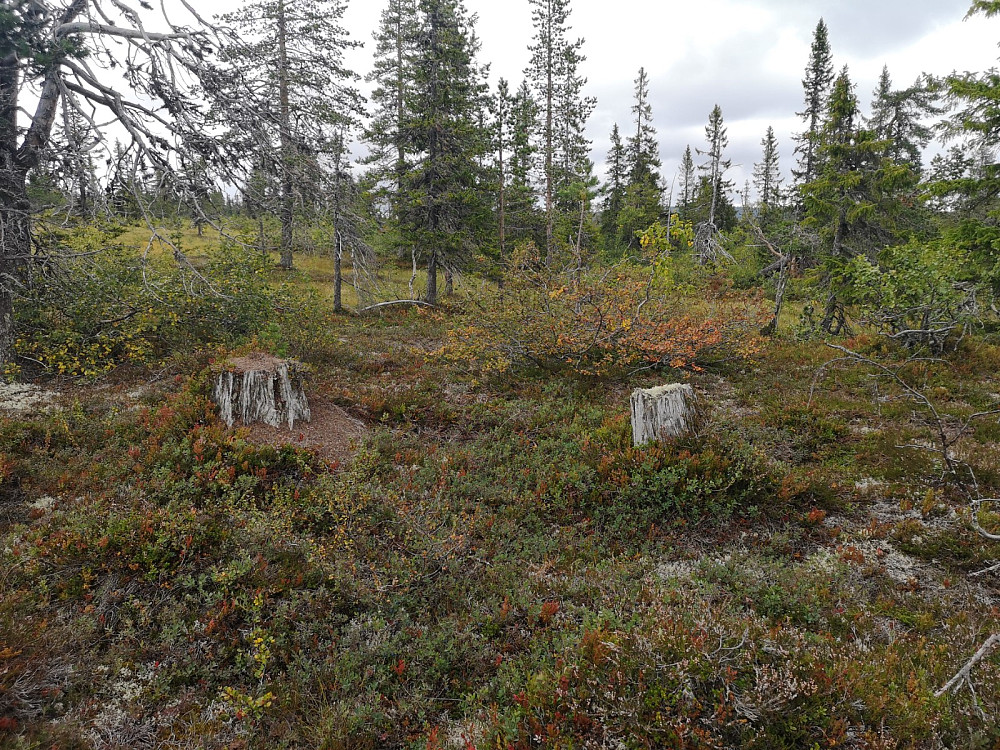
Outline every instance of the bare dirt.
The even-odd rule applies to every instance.
[[[335,463],[343,463],[354,453],[352,444],[365,435],[367,430],[362,422],[349,416],[342,408],[320,398],[310,397],[311,422],[305,423],[298,423],[292,431],[261,424],[249,425],[249,440],[260,445],[272,445],[278,447],[289,445],[310,450],[322,459]]]

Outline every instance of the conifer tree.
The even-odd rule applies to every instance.
[[[358,46],[341,23],[346,7],[345,0],[257,0],[222,18],[243,32],[245,43],[230,46],[224,53],[234,72],[233,80],[240,87],[231,92],[231,103],[242,109],[237,116],[231,111],[221,114],[250,135],[252,150],[271,154],[263,158],[277,165],[280,189],[278,213],[281,225],[281,264],[284,269],[292,266],[293,224],[297,183],[301,182],[302,170],[308,168],[308,155],[326,154],[333,146],[335,133],[356,123],[362,100],[353,83],[358,77],[344,65],[345,50]]]
[[[681,219],[688,220],[693,203],[697,187],[696,180],[696,168],[690,146],[686,147],[679,166],[678,177],[680,186],[679,207],[679,215]]]
[[[486,94],[483,72],[474,59],[480,45],[472,30],[474,18],[469,16],[462,0],[419,0],[420,17],[413,58],[413,78],[408,89],[407,118],[403,128],[403,144],[407,153],[421,155],[409,167],[404,177],[404,191],[401,197],[404,230],[414,245],[425,251],[428,271],[426,301],[434,305],[437,300],[437,274],[440,267],[450,272],[487,229],[491,214],[483,188],[485,178],[482,162],[488,151],[488,140],[481,123]]]
[[[655,129],[652,124],[652,109],[649,99],[649,78],[644,68],[640,68],[639,74],[635,81],[635,98],[632,109],[635,120],[634,135],[628,139],[627,151],[630,163],[629,179],[631,184],[643,183],[657,188],[661,177],[657,171],[661,165]]]
[[[716,226],[716,210],[722,197],[728,198],[728,192],[732,187],[732,182],[725,180],[725,175],[732,165],[731,160],[725,158],[725,151],[728,146],[728,137],[721,109],[717,103],[710,114],[708,123],[705,131],[708,148],[703,151],[699,149],[697,153],[707,157],[707,161],[698,168],[706,174],[710,190],[709,209],[707,217],[707,223],[712,226]]]
[[[780,169],[780,161],[778,144],[773,128],[769,126],[761,142],[762,150],[762,160],[754,166],[753,178],[754,188],[756,189],[762,214],[766,214],[780,203],[781,186],[782,180]]]
[[[510,137],[509,186],[506,192],[506,234],[509,244],[531,239],[539,242],[539,219],[536,203],[537,196],[532,179],[537,153],[535,136],[537,131],[539,110],[527,81],[523,81],[513,98],[511,116],[512,123]]]
[[[641,68],[635,82],[635,97],[632,111],[634,118],[634,133],[627,141],[626,150],[629,183],[626,189],[618,221],[618,242],[623,246],[634,246],[638,240],[638,234],[660,219],[662,215],[660,177],[658,170],[661,164],[655,130],[652,124],[652,109],[649,99],[649,79],[645,69]]]
[[[798,115],[806,125],[806,131],[794,137],[796,142],[795,153],[798,157],[798,169],[792,172],[799,184],[811,181],[818,172],[818,138],[825,117],[830,87],[834,80],[834,70],[828,30],[824,20],[820,19],[815,29],[808,63],[802,83],[805,95],[805,108]]]
[[[412,66],[413,48],[416,40],[417,0],[389,0],[381,15],[379,27],[374,36],[375,44],[373,68],[366,79],[375,85],[371,95],[373,106],[372,116],[364,136],[370,151],[364,162],[373,166],[368,175],[369,180],[376,184],[375,194],[385,202],[393,205],[392,214],[396,224],[400,221],[398,201],[403,192],[408,156],[402,130],[407,118],[407,88],[413,75]]]
[[[506,226],[507,188],[509,181],[510,146],[513,136],[513,116],[514,98],[511,94],[508,81],[502,77],[498,83],[497,93],[492,97],[491,106],[493,116],[492,131],[497,189],[498,244],[502,258],[506,255]]]
[[[919,80],[907,89],[893,90],[889,69],[885,65],[873,96],[871,112],[867,125],[876,138],[885,142],[884,157],[901,164],[906,164],[918,174],[922,171],[922,158],[923,150],[933,137],[933,130],[925,124],[928,116],[940,114],[943,110],[938,106],[931,86]]]
[[[556,201],[561,190],[578,181],[589,179],[589,143],[585,135],[586,123],[594,107],[594,101],[581,95],[587,80],[578,75],[578,67],[585,59],[581,52],[583,39],[569,41],[570,0],[530,0],[534,30],[533,40],[529,48],[531,56],[526,75],[536,95],[540,118],[538,155],[543,184],[546,224],[546,260],[551,262],[555,248]]]
[[[619,127],[615,123],[610,138],[611,143],[606,162],[607,180],[602,191],[604,200],[601,215],[601,225],[604,238],[610,241],[617,240],[618,230],[618,219],[623,205],[628,178],[627,159],[626,150],[621,138]]]
[[[831,282],[830,294],[822,324],[824,330],[836,334],[846,330],[846,320],[836,281],[840,267],[856,254],[864,254],[873,260],[877,251],[900,240],[899,221],[912,201],[907,195],[916,185],[916,175],[907,165],[894,163],[882,156],[884,144],[872,131],[862,127],[858,102],[846,66],[835,81],[829,100],[827,117],[818,139],[818,154],[822,166],[815,180],[801,186],[807,225],[816,228],[825,246],[824,257],[820,258]]]

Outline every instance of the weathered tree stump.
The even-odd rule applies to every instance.
[[[631,417],[633,432],[634,445],[639,446],[665,438],[678,437],[695,428],[696,406],[696,394],[692,386],[685,384],[674,384],[652,389],[639,389],[633,392],[631,399]]]
[[[297,421],[309,421],[311,417],[309,406],[304,390],[304,373],[299,363],[280,359],[263,353],[255,353],[227,361],[222,372],[216,376],[213,392],[213,399],[219,408],[221,418],[230,428],[239,419],[244,425],[263,423],[275,427],[287,426],[290,431]]]

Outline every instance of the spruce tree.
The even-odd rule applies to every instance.
[[[937,104],[932,87],[920,79],[907,89],[894,90],[887,65],[885,66],[873,96],[870,116],[867,125],[877,139],[884,141],[883,155],[894,162],[907,165],[918,174],[922,171],[922,151],[933,138],[933,130],[925,124],[929,116],[939,114],[943,111]]]
[[[502,77],[498,83],[497,93],[491,99],[491,107],[493,118],[491,133],[493,140],[495,179],[497,186],[497,205],[498,245],[502,257],[506,256],[506,224],[507,190],[509,179],[510,148],[513,137],[513,118],[514,98],[511,94],[508,81]]]
[[[406,107],[408,114],[402,130],[405,152],[422,156],[410,165],[404,177],[404,191],[401,197],[404,230],[414,245],[425,252],[428,272],[426,301],[434,305],[437,300],[437,272],[442,266],[448,273],[488,230],[491,214],[483,186],[485,176],[482,164],[488,149],[488,140],[481,123],[486,94],[483,72],[474,59],[480,45],[472,30],[473,21],[461,0],[419,0],[420,17],[413,58],[413,79],[410,83]]]
[[[809,60],[802,83],[805,95],[805,108],[798,115],[806,125],[806,130],[793,138],[797,143],[795,153],[798,157],[798,169],[792,172],[799,184],[808,182],[815,178],[818,171],[818,138],[825,116],[830,87],[834,80],[834,69],[827,27],[824,20],[820,19],[814,33]]]
[[[512,124],[510,137],[509,186],[506,192],[506,234],[509,244],[532,239],[537,243],[541,242],[539,213],[536,208],[537,198],[532,179],[537,152],[535,135],[537,131],[539,110],[527,81],[523,81],[513,99],[511,116]]]
[[[635,98],[632,108],[635,123],[633,136],[628,139],[629,177],[631,184],[644,183],[658,188],[660,177],[658,170],[661,166],[655,128],[652,123],[652,109],[649,99],[649,78],[644,68],[640,68],[639,74],[635,81]]]
[[[586,123],[594,107],[594,100],[582,96],[582,90],[587,81],[578,74],[578,67],[585,58],[581,53],[583,39],[569,41],[570,0],[530,0],[534,34],[529,50],[531,55],[526,75],[535,93],[539,109],[538,154],[542,178],[546,221],[545,234],[546,260],[551,263],[555,249],[556,202],[560,191],[577,181],[589,178],[589,143],[585,135]]]
[[[699,149],[697,153],[707,157],[707,161],[698,167],[707,176],[710,192],[708,210],[706,221],[711,226],[715,226],[717,209],[720,203],[720,198],[728,198],[728,192],[732,187],[732,182],[725,180],[725,175],[732,165],[731,160],[725,158],[725,151],[728,146],[728,137],[721,109],[716,103],[711,113],[705,131],[708,148],[703,151]]]
[[[373,68],[366,79],[375,85],[370,97],[374,108],[364,137],[369,149],[365,162],[373,166],[367,178],[376,185],[375,194],[382,202],[392,206],[392,217],[398,226],[400,219],[398,200],[402,194],[409,155],[405,149],[405,140],[402,130],[407,118],[407,89],[413,75],[412,58],[417,26],[417,0],[388,0],[386,8],[382,11],[379,27],[374,36],[375,44]]]
[[[690,146],[686,147],[679,166],[678,177],[680,186],[679,207],[679,215],[681,219],[688,220],[692,207],[697,187],[696,180],[696,168]]]
[[[766,214],[779,205],[782,179],[780,169],[780,161],[778,144],[773,128],[769,126],[761,142],[762,150],[762,160],[754,166],[753,183],[757,193],[762,215]]]
[[[325,154],[331,150],[335,132],[356,124],[362,99],[354,85],[357,76],[344,65],[345,50],[358,46],[341,23],[346,7],[346,0],[255,0],[222,18],[243,32],[245,42],[224,49],[224,56],[237,72],[234,81],[242,81],[241,87],[231,92],[232,101],[244,110],[235,127],[251,134],[252,149],[270,154],[259,158],[277,165],[280,189],[278,212],[281,225],[281,266],[292,267],[293,224],[297,184],[301,182],[302,169],[309,166],[302,159],[303,154]],[[245,111],[246,101],[253,102],[253,111]],[[219,116],[228,118],[232,126],[232,115],[222,112]]]
[[[649,80],[645,70],[641,68],[635,82],[635,97],[632,109],[634,120],[634,133],[627,141],[626,150],[629,183],[626,190],[618,222],[618,241],[623,247],[637,244],[638,234],[660,219],[663,212],[661,207],[662,193],[658,169],[661,165],[655,129],[652,124],[652,109],[649,99]]]
[[[623,206],[625,194],[628,184],[628,171],[626,150],[621,138],[619,127],[615,123],[610,138],[610,148],[606,160],[607,180],[602,191],[604,200],[601,215],[601,224],[602,232],[606,242],[613,243],[617,241],[618,229],[618,220]]]
[[[901,219],[907,216],[917,178],[908,165],[895,163],[883,157],[884,142],[878,139],[873,131],[862,127],[858,101],[846,66],[835,81],[829,100],[827,117],[818,139],[818,154],[822,168],[814,180],[801,186],[806,225],[816,228],[824,245],[823,256],[818,259],[825,266],[830,284],[830,293],[822,325],[825,331],[836,334],[846,330],[846,320],[836,280],[843,265],[855,255],[864,253],[872,261],[877,251],[900,240]]]

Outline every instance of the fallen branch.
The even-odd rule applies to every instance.
[[[978,577],[989,573],[996,572],[1000,571],[1000,562],[987,568],[979,571],[974,572],[969,574],[970,577]]]
[[[990,637],[976,653],[948,683],[935,693],[935,697],[941,697],[947,693],[956,690],[963,682],[968,681],[972,670],[987,656],[994,646],[1000,643],[1000,634],[995,634]]]
[[[396,300],[385,302],[375,304],[358,310],[359,314],[390,306],[401,305],[409,305],[430,308],[435,308],[437,306],[424,301],[415,299],[413,300]]]

